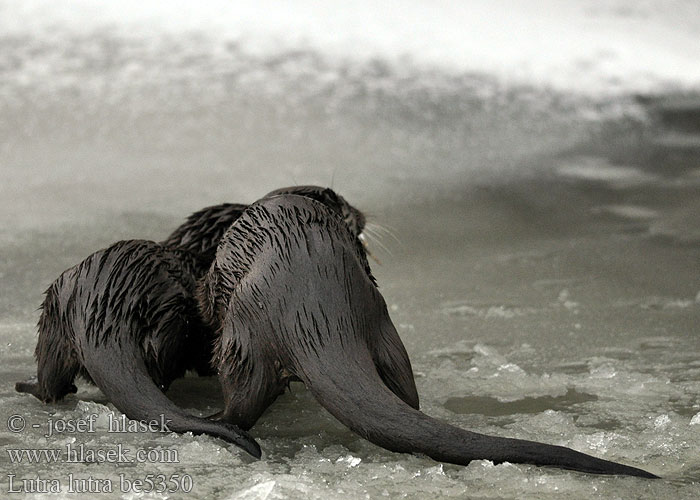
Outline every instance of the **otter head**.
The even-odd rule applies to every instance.
[[[344,221],[353,235],[361,239],[361,235],[365,227],[366,220],[364,214],[350,204],[340,195],[331,189],[312,185],[306,185],[304,186],[294,186],[277,189],[267,194],[264,198],[286,194],[292,194],[307,197],[324,204],[340,216]]]

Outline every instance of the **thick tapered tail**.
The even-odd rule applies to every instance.
[[[120,349],[104,347],[91,348],[92,352],[90,356],[86,356],[85,366],[95,383],[115,407],[131,419],[143,421],[161,421],[161,416],[167,423],[168,430],[179,433],[190,432],[196,435],[205,434],[220,438],[238,446],[256,458],[260,458],[261,450],[257,442],[246,432],[231,424],[211,420],[190,415],[172,402],[156,385],[149,375],[143,360],[139,355],[127,353],[124,346]]]
[[[343,354],[329,356],[325,351],[323,359],[310,355],[300,363],[299,375],[321,404],[332,414],[352,430],[373,443],[395,452],[421,453],[439,461],[465,465],[473,460],[484,459],[497,463],[506,462],[550,466],[597,474],[617,474],[653,478],[658,477],[640,469],[593,457],[564,447],[523,440],[488,436],[464,430],[428,416],[406,404],[386,387],[377,373],[368,353],[359,353],[352,359],[348,359],[346,349]]]

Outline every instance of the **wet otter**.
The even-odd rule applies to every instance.
[[[172,419],[171,430],[182,432],[208,433],[238,444],[254,455],[261,455],[257,444],[247,435],[240,437],[238,429],[193,417],[179,409],[163,395],[174,379],[181,377],[190,368],[202,375],[211,375],[211,356],[212,332],[201,323],[192,294],[195,282],[209,267],[220,239],[230,224],[237,219],[247,206],[239,204],[222,204],[201,210],[191,216],[161,244],[142,240],[122,241],[93,254],[76,266],[64,272],[47,290],[39,323],[39,336],[35,354],[38,364],[38,380],[16,383],[17,391],[31,393],[44,402],[56,401],[77,390],[73,382],[77,375],[96,383],[117,408],[132,419],[151,420],[151,416],[163,414]],[[364,224],[363,216],[332,190],[313,186],[287,187],[274,192],[298,192],[323,202],[348,219],[348,227],[359,232]]]
[[[46,403],[56,401],[77,390],[73,383],[76,376],[80,375],[96,384],[116,407],[132,419],[150,421],[163,415],[170,420],[168,427],[170,431],[213,435],[235,444],[258,458],[261,454],[259,446],[249,435],[231,424],[214,422],[188,414],[171,402],[163,393],[174,379],[183,376],[186,369],[207,371],[210,348],[205,340],[211,334],[199,320],[194,298],[195,278],[201,271],[201,264],[187,252],[170,249],[154,242],[138,240],[116,242],[106,249],[94,253],[79,264],[65,271],[47,290],[38,326],[39,335],[35,353],[38,364],[37,381],[17,382],[16,391],[30,393]]]
[[[373,280],[362,246],[335,212],[315,200],[293,195],[272,196],[250,206],[227,231],[220,242],[214,262],[199,286],[198,296],[204,319],[219,331],[214,356],[225,398],[221,420],[249,429],[292,379],[300,379],[331,414],[359,435],[391,451],[422,453],[440,461],[464,465],[475,459],[552,466],[597,474],[623,474],[652,478],[646,471],[589,456],[563,447],[522,440],[487,436],[470,432],[429,417],[418,410],[419,402],[408,355],[388,315],[386,305]]]

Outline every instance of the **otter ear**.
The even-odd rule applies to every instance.
[[[409,358],[404,346],[388,316],[382,323],[378,340],[374,350],[374,360],[377,371],[387,387],[403,401],[415,409],[419,409],[419,399]]]
[[[324,199],[330,202],[338,203],[338,197],[337,193],[330,188],[324,188],[321,194]]]

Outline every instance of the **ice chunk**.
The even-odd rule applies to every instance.
[[[361,462],[361,458],[355,457],[352,456],[352,455],[349,455],[338,458],[335,463],[338,464],[344,464],[349,467],[357,467]]]
[[[231,500],[267,500],[270,496],[274,489],[276,484],[276,480],[268,480],[246,489],[228,498]]]
[[[656,429],[663,429],[667,427],[670,422],[670,418],[666,413],[655,418],[654,423],[655,430]]]

